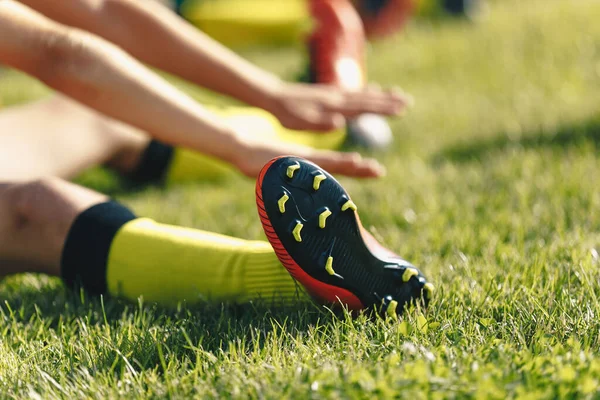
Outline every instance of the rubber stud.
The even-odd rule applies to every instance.
[[[341,210],[344,211],[350,209],[354,211],[357,211],[357,207],[353,201],[352,200],[348,200],[347,202],[343,204]]]
[[[389,304],[386,311],[386,314],[390,317],[396,320],[398,319],[398,317],[396,311],[398,305],[397,301],[393,300],[389,303]]]
[[[332,213],[328,208],[324,208],[326,209],[319,215],[319,226],[322,230],[323,229],[326,227],[326,221],[328,217],[332,215]]]
[[[296,163],[289,166],[286,173],[287,177],[291,179],[294,177],[295,171],[299,170],[300,169],[300,165],[297,161]]]
[[[326,270],[328,274],[333,276],[336,275],[336,274],[333,268],[333,257],[331,256],[329,256],[326,262],[325,269]]]
[[[289,200],[289,196],[285,193],[283,195],[278,201],[279,210],[281,214],[284,214],[286,210],[285,205],[288,200]]]
[[[319,190],[320,186],[322,181],[326,180],[327,178],[324,174],[320,173],[314,177],[313,184],[313,188],[315,191]]]
[[[434,285],[430,283],[426,283],[423,288],[425,295],[425,296],[427,299],[431,299],[433,297],[434,289],[435,291]]]
[[[301,231],[303,227],[303,225],[301,222],[297,221],[296,225],[292,232],[294,237],[297,242],[302,242]]]
[[[407,282],[414,276],[418,276],[418,271],[414,268],[407,268],[403,274],[402,277],[403,282]]]

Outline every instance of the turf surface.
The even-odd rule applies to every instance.
[[[370,76],[384,84],[398,84],[415,95],[417,106],[402,120],[392,121],[397,138],[394,148],[380,157],[388,168],[388,178],[375,182],[342,180],[362,212],[363,221],[381,241],[422,268],[439,291],[424,318],[412,313],[400,323],[338,317],[316,306],[271,310],[259,304],[241,307],[211,305],[181,306],[175,310],[111,300],[102,301],[66,292],[58,279],[36,276],[11,277],[0,284],[0,398],[158,398],[162,397],[299,398],[527,398],[599,397],[600,371],[600,280],[598,246],[600,227],[599,157],[600,127],[600,5],[597,1],[537,0],[524,2],[507,0],[492,3],[488,18],[477,24],[447,21],[414,23],[402,38],[374,46],[370,55]],[[235,177],[223,184],[202,183],[131,192],[109,174],[93,170],[80,181],[116,196],[142,214],[170,223],[196,227],[248,238],[261,238],[261,229],[254,206],[252,181]],[[9,72],[0,79],[0,91],[4,105],[44,96],[47,90],[23,76]],[[291,78],[303,61],[296,50],[257,50],[245,54],[266,67]],[[203,100],[208,95],[194,91]]]

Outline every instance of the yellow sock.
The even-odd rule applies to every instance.
[[[304,36],[311,28],[311,19],[307,4],[309,0],[222,0],[216,1],[188,0],[183,3],[181,14],[189,21],[211,37],[228,46],[235,46],[285,44],[293,44],[300,43]]]
[[[246,107],[228,107],[224,108],[213,108],[212,111],[223,118],[230,126],[265,141],[280,141],[298,144],[320,149],[338,149],[344,141],[346,136],[345,128],[330,133],[319,133],[303,131],[296,131],[284,128],[273,115],[261,109]],[[215,158],[185,149],[176,148],[170,165],[166,174],[166,182],[178,182],[194,180],[212,180],[221,178],[234,171],[233,167]]]
[[[93,207],[85,211],[77,218],[70,231],[63,252],[62,269],[63,277],[69,285],[80,281],[89,291],[97,293],[108,293],[134,300],[141,296],[146,300],[166,305],[174,305],[181,301],[194,302],[202,301],[231,302],[241,303],[256,300],[279,303],[308,298],[280,263],[268,242],[244,240],[198,230],[160,224],[150,219],[136,218],[125,207],[113,202],[108,202]]]
[[[108,292],[130,298],[142,296],[148,300],[165,304],[174,304],[182,300],[192,301],[201,300],[242,302],[261,298],[268,301],[280,298],[290,299],[297,296],[297,286],[287,271],[279,262],[272,248],[267,242],[242,240],[208,232],[159,224],[149,219],[136,219],[124,225],[115,237],[109,253],[107,269]]]

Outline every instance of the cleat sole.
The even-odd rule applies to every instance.
[[[362,226],[357,212],[347,213],[357,209],[347,193],[335,178],[312,163],[297,157],[280,157],[269,162],[262,170],[257,181],[256,191],[258,211],[265,233],[281,262],[295,279],[318,301],[329,304],[343,304],[351,310],[361,310],[365,308],[380,309],[382,314],[400,314],[408,304],[421,300],[425,305],[430,298],[430,289],[419,270],[406,261],[380,246]],[[327,190],[314,191],[314,178],[320,174],[326,175]],[[280,212],[278,201],[284,192],[288,197],[285,214]],[[287,172],[290,166],[295,166],[294,172],[300,169],[304,172],[293,179],[289,181]],[[386,299],[387,307],[381,307],[382,298]]]

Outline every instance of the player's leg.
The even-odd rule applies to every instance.
[[[225,0],[213,1],[177,0],[175,6],[180,14],[213,38],[229,46],[299,43],[314,22],[309,9],[309,2],[320,3],[330,2],[332,0],[282,0],[275,2],[268,0]],[[368,37],[375,39],[390,36],[403,28],[419,0],[351,0],[362,20]],[[448,2],[458,0],[444,0]]]
[[[421,0],[352,0],[364,24],[366,33],[369,39],[376,39],[388,37],[401,30],[405,25],[417,5]]]
[[[142,152],[150,140],[144,134],[130,127],[104,117],[64,97],[57,96],[24,105],[5,108],[0,111],[0,180],[20,181],[48,177],[73,178],[84,170],[93,166],[108,163],[124,171],[135,168]]]
[[[401,311],[404,304],[425,294],[427,299],[433,289],[413,266],[379,245],[361,228],[354,203],[332,176],[307,161],[291,157],[283,157],[268,163],[257,181],[257,204],[265,231],[276,251],[266,242],[244,240],[202,231],[161,224],[149,219],[138,218],[126,207],[110,201],[103,195],[55,178],[49,178],[30,182],[0,184],[0,275],[19,272],[42,272],[62,277],[68,285],[82,284],[90,293],[108,293],[134,299],[140,297],[165,304],[203,299],[240,302],[256,299],[275,300],[304,297],[278,258],[301,284],[317,299],[326,303],[341,301],[353,309],[382,305],[390,316]]]
[[[217,159],[182,148],[173,148],[153,141],[144,154],[141,164],[133,175],[143,181],[158,181],[177,182],[193,180],[209,180],[218,179],[235,171],[231,166]],[[303,145],[319,149],[338,149],[344,141],[346,134],[344,129],[327,133],[319,133],[291,130],[283,127],[273,115],[261,109],[246,107],[207,107],[235,129],[248,135],[261,138],[264,142],[278,141]]]
[[[310,60],[308,78],[308,82],[332,85],[347,89],[360,89],[367,83],[367,78],[365,54],[366,38],[363,23],[360,15],[349,0],[309,0],[311,14],[315,22],[314,29],[308,39],[308,47]],[[393,138],[391,130],[386,120],[382,116],[371,114],[365,114],[348,121],[347,129],[348,135],[355,143],[372,148],[384,148],[390,144]]]
[[[165,179],[171,182],[219,178],[234,171],[232,167],[214,158],[180,148],[174,148],[150,141],[148,135],[137,129],[104,116],[62,96],[56,96],[32,103],[1,109],[0,114],[0,178],[20,181],[48,177],[73,178],[90,167],[104,164],[133,179],[143,182]],[[226,107],[213,110],[232,125],[250,135],[262,137],[266,140],[279,140],[307,145],[318,148],[338,148],[344,138],[343,132],[315,135],[283,128],[272,115],[262,110],[242,107]]]
[[[84,188],[53,178],[44,178],[27,182],[7,183],[0,183],[0,276],[20,272],[41,272],[56,276],[60,274],[61,253],[65,238],[76,216],[86,209],[96,204],[106,201],[107,197]]]
[[[304,296],[286,270],[281,265],[269,243],[260,241],[248,241],[207,232],[161,224],[149,219],[138,218],[124,206],[110,201],[103,195],[56,178],[47,178],[29,182],[0,184],[0,276],[22,272],[41,272],[61,277],[70,285],[81,284],[92,293],[108,293],[132,299],[142,296],[147,300],[169,305],[185,300],[192,302],[201,299],[241,302],[256,299],[297,299]]]
[[[189,21],[211,37],[228,46],[291,44],[299,43],[310,29],[311,25],[311,17],[307,5],[307,0],[224,0],[212,1],[178,0],[179,13]]]

